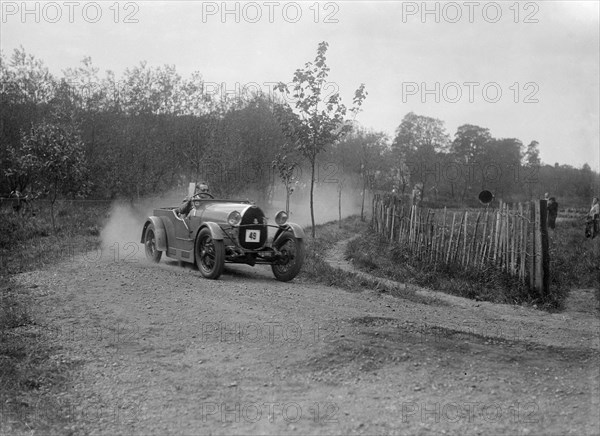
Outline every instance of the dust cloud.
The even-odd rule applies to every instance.
[[[160,207],[179,206],[185,196],[185,188],[181,188],[161,196],[151,197],[133,202],[123,201],[116,201],[112,204],[107,221],[100,234],[102,252],[114,259],[125,260],[140,259],[144,258],[143,246],[140,242],[143,225],[148,217],[153,214],[153,210]],[[315,208],[315,223],[320,224],[338,220],[338,189],[337,184],[323,184],[315,186],[314,204]],[[306,228],[311,225],[308,188],[298,190],[290,196],[290,216],[289,221],[294,222]],[[360,214],[361,206],[361,190],[346,188],[342,190],[342,218],[356,214]],[[285,195],[282,190],[277,190],[270,205],[257,205],[262,208],[270,224],[274,224],[274,218],[277,212],[285,209]],[[260,196],[248,192],[242,198],[254,199]],[[364,210],[368,211],[370,207],[370,199],[366,198]]]
[[[314,198],[314,208],[315,222],[317,225],[332,221],[337,221],[339,216],[339,200],[338,185],[332,183],[328,184],[315,185]],[[310,199],[309,186],[300,192],[296,191],[290,197],[290,214],[289,221],[294,222],[306,228],[311,225],[310,206]],[[351,188],[343,188],[341,196],[341,213],[342,219],[352,215],[360,215],[361,210],[362,192],[363,191]],[[279,210],[285,210],[285,195],[282,191],[281,195],[275,195],[272,204],[264,211],[271,220]],[[365,211],[368,211],[370,207],[370,201],[368,197],[365,202]]]
[[[148,216],[152,215],[155,208],[171,206],[179,206],[185,196],[185,192],[181,193],[177,190],[158,197],[151,197],[133,202],[116,200],[111,206],[107,221],[100,234],[102,253],[107,253],[116,260],[140,259],[145,257],[143,246],[140,242],[142,235],[143,226]]]

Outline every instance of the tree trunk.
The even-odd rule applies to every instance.
[[[289,180],[286,180],[285,186],[286,192],[286,212],[288,215],[289,217],[289,207],[290,193],[289,184]]]
[[[54,191],[50,206],[51,206],[51,219],[53,231],[53,232],[56,236],[56,230],[54,212],[54,206],[57,196],[57,187],[55,184],[54,189]]]
[[[311,222],[312,228],[311,232],[313,240],[315,237],[315,224],[314,213],[313,200],[314,192],[315,170],[315,164],[316,156],[312,156],[311,159],[311,175],[310,198],[310,202]]]
[[[365,178],[363,181],[363,184],[362,199],[361,210],[361,221],[363,222],[365,221],[364,216],[365,194],[366,196],[366,185],[367,183]]]
[[[338,214],[339,218],[338,223],[338,227],[341,228],[342,226],[342,222],[341,224],[342,218],[341,208],[342,202],[342,189],[343,185],[340,183],[338,186]]]

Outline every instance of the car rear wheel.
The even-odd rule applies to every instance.
[[[201,273],[205,278],[212,279],[217,279],[223,272],[225,260],[225,250],[223,240],[214,240],[209,229],[206,228],[201,230],[196,241],[195,254],[196,263]]]
[[[291,280],[299,273],[304,261],[305,254],[303,240],[296,238],[292,232],[286,231],[278,238],[275,244],[275,248],[281,252],[281,258],[277,263],[272,265],[272,270],[274,275],[277,280],[286,282]]]
[[[157,248],[155,230],[154,224],[149,224],[146,230],[144,241],[145,248],[145,252],[147,259],[157,264],[160,260],[162,255],[162,251],[159,251]]]

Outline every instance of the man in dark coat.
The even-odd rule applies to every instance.
[[[590,210],[587,216],[586,229],[586,237],[593,239],[600,231],[600,202],[598,197],[594,197],[592,201],[592,205]]]
[[[558,203],[557,203],[555,198],[553,197],[548,198],[547,209],[548,225],[551,229],[555,229],[557,215],[558,213]]]

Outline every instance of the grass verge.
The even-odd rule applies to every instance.
[[[37,325],[34,314],[30,312],[31,305],[31,293],[36,291],[17,284],[13,279],[9,279],[0,286],[0,434],[20,435],[47,434],[73,434],[76,423],[72,422],[72,416],[60,401],[60,393],[65,391],[70,379],[69,371],[78,364],[64,359],[63,351],[48,334],[47,330]]]
[[[359,292],[367,288],[389,293],[393,296],[424,304],[444,305],[445,303],[437,299],[418,295],[412,287],[401,284],[390,284],[376,278],[370,277],[363,274],[344,271],[328,264],[331,249],[339,242],[361,234],[368,230],[368,222],[362,222],[358,216],[352,216],[343,220],[340,228],[338,221],[329,222],[315,227],[316,235],[314,239],[309,237],[305,239],[307,256],[302,271],[302,277],[312,282],[326,285],[339,287],[354,292]]]
[[[110,207],[110,203],[94,204],[82,202],[74,204],[61,204],[57,206],[56,217],[56,232],[53,231],[50,217],[49,206],[40,207],[35,216],[23,217],[6,210],[0,211],[0,274],[13,274],[43,268],[74,255],[74,253],[89,251],[98,248],[100,231],[105,221]]]
[[[35,216],[23,217],[8,211],[0,211],[0,434],[71,434],[75,431],[71,408],[59,402],[59,393],[64,391],[69,381],[69,373],[74,364],[61,357],[63,352],[46,329],[40,329],[36,321],[34,288],[29,288],[14,280],[14,274],[48,267],[77,253],[98,248],[100,229],[108,211],[108,205],[92,205],[79,203],[74,206],[67,205],[59,206],[57,212],[57,230],[53,232],[48,209],[40,208]]]
[[[550,271],[551,286],[559,290],[563,299],[568,294],[569,290],[579,288],[594,288],[597,303],[600,303],[600,235],[593,239],[585,238],[584,231],[585,214],[581,214],[577,217],[566,219],[559,219],[555,230],[549,230],[549,246],[551,266]]]
[[[548,295],[533,294],[527,287],[510,275],[492,268],[481,270],[466,269],[459,265],[433,264],[419,260],[403,245],[391,244],[379,235],[369,230],[348,244],[346,255],[360,269],[374,275],[401,282],[415,284],[462,297],[499,303],[536,305],[546,310],[555,311],[564,309],[565,301],[571,289],[592,287],[596,289],[596,298],[600,300],[600,258],[598,254],[599,241],[586,240],[583,236],[583,229],[578,220],[566,220],[559,223],[555,230],[550,230],[550,254],[551,262],[550,291]]]

